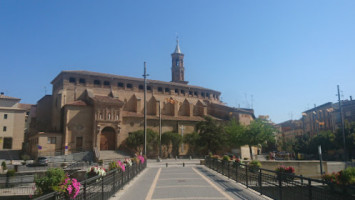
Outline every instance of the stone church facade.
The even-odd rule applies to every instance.
[[[86,71],[61,71],[52,82],[53,87],[52,94],[44,96],[37,104],[36,116],[31,125],[31,133],[28,138],[30,146],[30,153],[34,156],[60,154],[64,153],[68,154],[79,151],[104,150],[117,150],[130,132],[142,130],[144,125],[144,79]],[[220,100],[221,92],[201,87],[189,85],[184,79],[184,55],[180,50],[178,43],[175,50],[172,54],[172,81],[168,82],[153,80],[147,80],[147,127],[159,133],[159,106],[161,110],[162,122],[162,133],[170,131],[181,133],[181,127],[184,127],[184,134],[192,133],[195,129],[195,123],[204,120],[204,116],[210,116],[218,120],[227,120],[234,117],[243,124],[249,124],[254,117],[253,110],[228,107]],[[179,153],[183,155],[187,154],[187,147],[184,152]]]

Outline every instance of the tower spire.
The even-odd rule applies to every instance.
[[[180,83],[187,84],[188,82],[184,80],[184,64],[183,60],[184,58],[184,54],[182,53],[181,52],[179,45],[179,40],[177,36],[176,43],[177,41],[176,47],[174,53],[171,54],[172,58],[172,82],[176,82]]]
[[[176,42],[177,43],[176,46],[174,53],[178,53],[181,54],[181,51],[179,45],[179,40],[177,35]]]

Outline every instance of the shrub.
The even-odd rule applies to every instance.
[[[275,170],[276,172],[289,173],[294,173],[295,171],[295,169],[291,166],[287,167],[282,165],[282,166],[277,167]]]
[[[238,158],[236,158],[234,162],[234,165],[236,165],[242,168],[244,168],[244,166],[240,164],[244,164],[242,160]]]
[[[223,157],[223,161],[229,161],[230,159],[230,157],[228,155],[224,155]]]
[[[336,183],[336,173],[332,172],[334,173],[329,174],[327,173],[322,175],[322,179],[325,181],[332,183]]]
[[[113,161],[109,163],[109,169],[110,171],[118,168],[117,163],[114,161]]]
[[[215,159],[219,159],[219,156],[217,155],[213,155],[212,158]]]
[[[254,160],[250,162],[248,166],[250,171],[252,172],[256,172],[261,166],[261,165],[260,161],[256,160]]]
[[[46,172],[44,177],[40,178],[35,178],[35,182],[37,190],[36,189],[36,194],[42,195],[45,194],[58,190],[59,188],[60,183],[62,183],[65,179],[66,178],[64,170],[60,168],[52,168],[47,171]]]
[[[322,179],[328,182],[337,184],[338,185],[354,185],[355,183],[355,167],[350,167],[348,168],[340,171],[336,173],[322,175]]]
[[[260,161],[256,160],[254,160],[250,162],[249,165],[251,168],[252,166],[259,167],[260,169],[261,165]]]
[[[244,160],[248,160],[249,159],[245,157]]]
[[[98,163],[100,165],[104,164],[103,163],[103,160],[99,160]]]
[[[342,176],[342,180],[344,185],[354,185],[355,183],[355,167],[350,167],[344,170],[343,171]]]
[[[5,161],[4,160],[1,164],[3,170],[7,170],[7,166]]]
[[[30,156],[26,154],[25,154],[21,156],[22,160],[26,161],[30,159]]]
[[[132,162],[136,162],[134,163],[139,164],[140,160],[136,157],[132,157],[134,158],[131,158]]]
[[[16,175],[15,174],[15,170],[13,169],[9,169],[11,170],[8,170],[6,175],[9,177]]]

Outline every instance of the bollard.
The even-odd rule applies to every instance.
[[[185,163],[183,161],[183,167],[185,167]]]
[[[192,157],[192,156],[190,156],[189,158],[191,161]]]
[[[177,156],[176,155],[175,160],[177,160]]]
[[[166,167],[168,167],[168,163],[166,163]]]

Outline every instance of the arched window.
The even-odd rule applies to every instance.
[[[97,86],[101,85],[101,81],[99,80],[94,80],[94,85]]]

